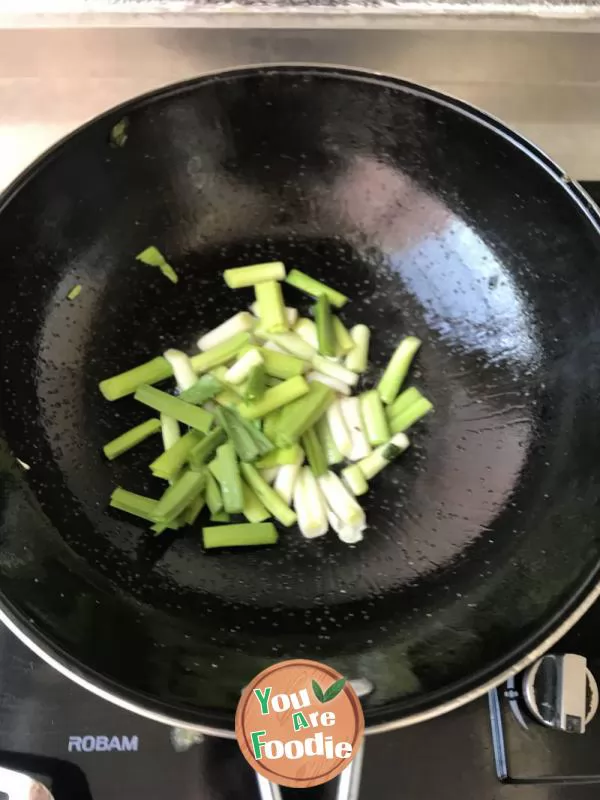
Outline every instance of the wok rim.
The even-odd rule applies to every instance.
[[[385,82],[410,94],[429,99],[482,125],[513,144],[557,181],[600,235],[600,210],[584,189],[539,147],[486,111],[452,96],[387,73],[340,65],[309,62],[276,62],[233,67],[206,72],[192,78],[161,86],[126,100],[104,111],[78,126],[47,148],[17,176],[0,194],[0,214],[26,184],[42,169],[63,151],[79,133],[109,118],[182,93],[213,79],[279,71],[302,73],[307,70],[358,81]],[[457,709],[481,697],[540,658],[574,626],[600,597],[600,559],[592,568],[575,593],[544,625],[511,650],[510,654],[469,676],[423,696],[430,697],[429,707],[366,726],[366,734],[382,733],[423,722]],[[170,702],[149,698],[89,669],[35,628],[22,611],[13,607],[9,599],[0,590],[0,621],[32,651],[57,671],[88,691],[126,710],[168,726],[231,739],[235,738],[232,717],[230,728],[178,718],[160,710],[161,706],[172,706]],[[198,709],[197,716],[225,719],[226,713]],[[388,707],[402,707],[403,700],[372,709],[376,715]]]
[[[68,679],[95,695],[130,712],[173,728],[181,728],[207,735],[235,740],[235,731],[230,728],[207,725],[171,716],[129,699],[123,694],[102,686],[102,679],[95,681],[86,675],[85,671],[69,665],[61,659],[57,650],[41,644],[41,638],[26,632],[14,615],[0,606],[0,620],[17,638],[46,663]],[[451,699],[433,706],[425,710],[391,720],[366,726],[364,732],[368,735],[388,732],[431,720],[462,707],[491,691],[538,660],[574,626],[600,597],[600,582],[596,582],[581,602],[569,616],[561,622],[550,635],[514,664],[485,682]],[[440,692],[449,692],[447,687]]]

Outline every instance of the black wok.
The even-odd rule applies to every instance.
[[[68,137],[33,165],[5,194],[0,209],[1,518],[0,523],[0,606],[9,625],[66,673],[109,698],[152,717],[229,733],[241,686],[268,663],[289,657],[314,657],[375,686],[364,707],[369,729],[409,724],[467,701],[549,646],[595,596],[598,571],[600,520],[600,241],[597,214],[580,191],[543,154],[495,121],[454,100],[397,80],[338,69],[295,66],[239,70],[160,90],[107,113]],[[312,542],[286,529],[277,548],[204,554],[197,529],[153,538],[142,525],[106,508],[114,484],[156,495],[161,490],[145,469],[157,446],[152,442],[108,465],[100,451],[106,441],[147,415],[129,398],[109,405],[97,392],[98,381],[172,347],[191,348],[198,335],[252,300],[249,294],[229,292],[220,277],[223,268],[276,258],[307,271],[352,296],[343,318],[364,321],[373,329],[373,375],[377,374],[401,336],[412,332],[424,340],[415,380],[437,410],[414,434],[411,451],[376,480],[366,500],[370,528],[362,545],[350,548],[331,535]],[[133,257],[151,243],[162,249],[181,277],[176,287]],[[130,123],[125,147],[110,147],[110,128],[125,115]],[[84,288],[75,302],[64,299],[75,283]]]

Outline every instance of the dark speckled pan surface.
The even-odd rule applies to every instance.
[[[326,660],[350,677],[366,676],[376,687],[365,708],[369,726],[432,708],[498,675],[557,627],[594,581],[598,569],[600,474],[600,242],[596,213],[545,157],[480,113],[403,82],[335,69],[283,67],[220,74],[154,93],[93,121],[50,152],[10,189],[0,210],[0,284],[1,445],[0,589],[2,605],[42,646],[93,682],[136,703],[187,722],[230,727],[241,685],[272,660],[297,656]],[[220,274],[227,267],[273,259],[304,270],[352,296],[342,315],[347,324],[363,320],[373,329],[372,381],[404,333],[425,339],[413,379],[434,402],[437,412],[415,430],[411,450],[374,481],[366,502],[370,529],[359,547],[347,547],[333,535],[306,542],[296,529],[284,530],[277,548],[204,554],[197,528],[153,539],[142,525],[106,508],[114,484],[158,495],[162,485],[149,478],[146,466],[160,447],[157,438],[110,464],[101,457],[101,444],[148,415],[130,398],[109,405],[96,390],[98,381],[172,347],[190,348],[198,335],[252,300],[250,291],[227,291]],[[177,286],[133,258],[150,243],[162,249],[181,277]],[[108,146],[110,128],[126,114],[130,135],[123,149]],[[76,301],[64,300],[75,283],[84,287]],[[15,455],[32,466],[28,473],[17,467]],[[290,302],[304,301],[290,288]]]

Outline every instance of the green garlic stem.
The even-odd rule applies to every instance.
[[[134,399],[159,412],[166,414],[191,427],[205,433],[209,430],[213,420],[213,416],[201,408],[194,406],[153,387],[148,385],[142,385],[135,391]]]
[[[159,268],[162,274],[175,284],[178,282],[178,278],[177,274],[171,265],[166,260],[162,253],[154,246],[149,246],[135,257],[137,260],[147,265]]]
[[[195,444],[189,452],[189,460],[191,465],[196,468],[204,465],[220,445],[224,444],[226,440],[226,436],[225,432],[221,427],[217,427]]]
[[[319,353],[323,356],[335,357],[337,349],[337,342],[334,324],[334,318],[331,309],[331,305],[327,295],[323,294],[318,299],[314,307],[314,314],[317,331]]]
[[[280,283],[274,280],[260,283],[255,286],[255,292],[259,310],[260,325],[262,329],[268,333],[282,333],[288,330],[288,320]]]
[[[349,332],[339,317],[335,316],[333,318],[333,324],[336,340],[336,356],[343,356],[350,352],[354,348],[355,344]]]
[[[254,523],[262,522],[268,519],[270,515],[268,511],[247,483],[244,481],[242,485],[244,503],[242,512],[249,522]]]
[[[352,387],[356,385],[358,381],[358,375],[341,364],[319,355],[315,355],[312,360],[312,364],[315,370],[342,382]]]
[[[280,281],[285,279],[286,275],[285,265],[281,262],[270,262],[248,266],[228,269],[224,271],[223,276],[226,283],[229,288],[234,289],[249,287],[267,281]]]
[[[386,412],[389,420],[406,410],[417,401],[423,398],[423,396],[419,390],[414,387],[410,387],[398,395],[398,396],[392,404],[387,407]]]
[[[338,308],[342,307],[349,299],[340,292],[296,269],[293,269],[284,281],[290,285],[318,299],[321,295],[325,295],[329,298],[330,303]]]
[[[172,375],[172,369],[169,363],[162,357],[157,357],[139,366],[102,381],[98,384],[101,392],[106,400],[113,401],[133,393],[142,385],[146,384],[151,385],[164,380]]]
[[[253,329],[256,321],[250,313],[242,311],[234,315],[216,327],[199,338],[197,342],[198,348],[203,351],[209,350],[229,340],[239,333],[247,333]]]
[[[157,522],[170,522],[180,515],[197,496],[204,486],[206,481],[206,476],[204,472],[200,472],[186,471],[167,489],[158,502],[155,513]]]
[[[266,390],[262,398],[252,403],[242,403],[239,407],[239,412],[241,416],[247,419],[255,419],[263,417],[276,410],[291,403],[309,392],[309,386],[303,377],[296,376]]]
[[[318,422],[316,426],[318,438],[326,455],[328,465],[333,465],[341,463],[344,458],[337,448],[330,429],[327,414],[324,414]]]
[[[305,396],[298,399],[286,406],[282,411],[277,424],[277,433],[275,439],[276,447],[286,447],[297,442],[304,432],[316,424],[336,397],[334,391],[321,383],[316,382],[309,385],[309,390]]]
[[[150,469],[153,475],[164,480],[174,480],[178,475],[188,460],[194,448],[206,440],[200,432],[194,430],[188,432],[173,443],[171,447],[155,459],[150,465]]]
[[[243,497],[242,484],[239,466],[235,449],[232,442],[230,441],[222,445],[217,450],[217,455],[216,460],[219,466],[218,473],[213,469],[213,474],[219,483],[225,512],[231,514],[242,512],[244,502]]]
[[[355,496],[360,496],[364,494],[368,491],[368,485],[364,475],[358,464],[354,464],[343,469],[341,474],[343,480],[346,485]]]
[[[351,329],[350,333],[354,346],[347,354],[345,362],[345,366],[354,372],[363,373],[367,369],[368,363],[368,356],[370,340],[370,330],[366,325],[358,324]]]
[[[288,464],[302,463],[304,456],[304,451],[300,445],[295,444],[285,448],[276,449],[264,456],[256,462],[255,466],[260,469],[267,469]]]
[[[360,396],[360,402],[361,414],[367,439],[371,445],[377,445],[382,444],[390,439],[390,434],[388,422],[380,396],[376,390],[370,390]]]
[[[206,502],[210,512],[213,516],[221,511],[223,507],[223,502],[218,484],[211,472],[207,472],[206,477]]]
[[[206,372],[230,361],[246,346],[251,343],[251,335],[245,332],[241,332],[227,340],[210,349],[191,357],[191,363],[193,368],[196,373]]]
[[[103,449],[105,455],[107,459],[112,460],[139,444],[152,435],[161,431],[161,423],[159,419],[152,418],[122,434],[105,445]]]
[[[301,440],[304,451],[312,472],[315,477],[319,477],[328,471],[328,465],[326,456],[318,437],[314,426],[304,433]]]
[[[366,480],[370,480],[384,468],[394,459],[407,449],[410,443],[408,438],[402,433],[393,435],[389,442],[380,446],[368,456],[360,461],[358,465]]]
[[[244,391],[244,400],[247,402],[255,402],[259,400],[263,397],[266,387],[266,379],[264,362],[253,367],[250,372],[248,378]]]
[[[259,499],[271,514],[286,527],[293,525],[296,521],[296,515],[284,502],[281,498],[263,478],[253,466],[242,462],[241,467],[242,474],[252,490],[253,490]]]
[[[261,348],[261,352],[264,362],[265,372],[271,376],[283,380],[303,374],[308,366],[305,361],[295,356],[277,352],[263,348]]]
[[[393,417],[390,421],[390,430],[394,433],[401,433],[409,428],[431,411],[433,410],[433,404],[427,399],[422,397],[399,414]]]
[[[392,356],[377,387],[377,389],[383,402],[387,405],[393,403],[407,374],[413,359],[421,345],[421,341],[417,338],[413,336],[408,336],[398,346]]]
[[[275,526],[271,523],[262,522],[260,523],[244,523],[205,527],[202,531],[204,548],[209,549],[223,547],[255,546],[275,544],[279,538]]]
[[[161,414],[160,417],[163,448],[166,451],[181,438],[181,433],[179,424],[177,420],[165,414]]]
[[[219,393],[223,388],[223,383],[214,374],[204,374],[195,380],[194,384],[189,388],[178,395],[179,399],[194,405],[202,405]]]

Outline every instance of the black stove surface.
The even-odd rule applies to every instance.
[[[56,800],[225,800],[259,800],[253,775],[234,742],[208,738],[180,753],[175,749],[170,728],[124,711],[76,685],[35,656],[6,629],[0,627],[0,765],[34,774],[50,787]],[[591,800],[600,797],[600,785],[576,786],[503,785],[496,777],[487,698],[482,698],[456,711],[417,726],[367,738],[361,797],[367,800],[445,800],[572,800]],[[600,770],[600,714],[582,736],[551,731],[532,722],[525,732],[503,705],[511,773],[522,776],[561,773],[589,774]],[[598,640],[599,603],[564,641],[564,649],[586,654],[593,674],[600,676],[600,646],[589,647]],[[333,785],[310,791],[284,790],[284,798],[310,797],[316,800],[334,800]]]
[[[183,750],[175,748],[170,728],[129,713],[80,688],[35,656],[6,629],[0,626],[0,765],[37,775],[51,789],[56,800],[238,800],[259,800],[254,776],[234,742],[207,738]],[[456,711],[420,725],[367,738],[361,795],[366,800],[574,800],[600,799],[600,783],[585,785],[555,785],[526,780],[532,776],[567,775],[589,776],[600,772],[600,712],[583,735],[560,733],[531,722],[525,731],[511,713],[500,691],[510,774],[523,782],[516,785],[502,784],[496,776],[488,702],[486,696]],[[562,641],[558,651],[584,654],[592,673],[600,680],[600,601]],[[331,785],[308,791],[284,790],[284,797],[296,800],[301,796],[315,800],[332,800],[336,791]],[[600,184],[584,184],[589,193],[600,202]],[[0,800],[6,800],[5,788],[0,786]]]

